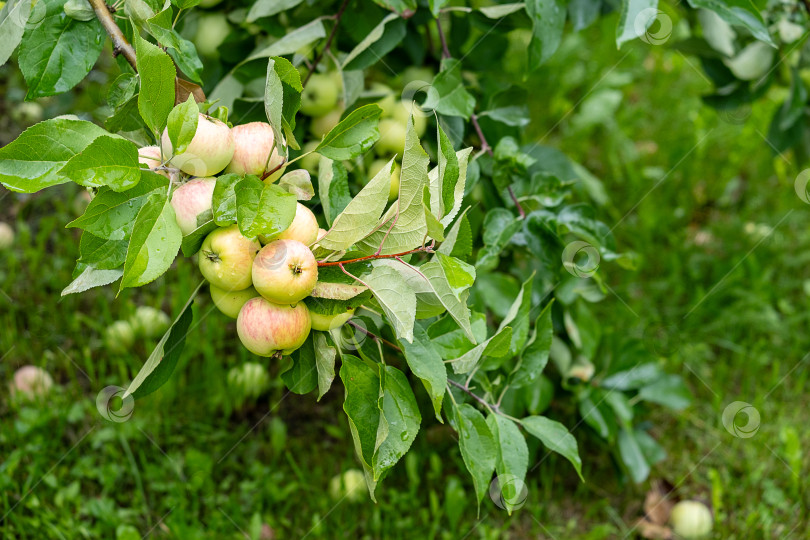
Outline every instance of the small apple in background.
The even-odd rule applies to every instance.
[[[123,320],[118,320],[109,325],[105,331],[104,340],[106,347],[111,351],[117,353],[122,353],[126,352],[134,345],[135,339],[135,332],[130,322]]]
[[[252,286],[246,289],[235,291],[230,291],[211,285],[210,290],[211,297],[214,304],[222,313],[231,318],[236,319],[243,305],[249,300],[260,295]]]
[[[169,173],[165,170],[155,170],[162,165],[160,147],[156,146],[148,146],[138,149],[138,159],[139,163],[144,165],[149,169],[156,173],[169,178]]]
[[[326,229],[320,228],[318,229],[318,233],[316,241],[320,241],[328,232]]]
[[[403,70],[400,76],[400,84],[403,88],[408,86],[411,83],[417,81],[424,82],[430,84],[435,77],[435,73],[431,68],[423,66],[410,66]]]
[[[697,539],[706,537],[712,531],[713,519],[711,511],[706,505],[701,502],[693,500],[686,500],[677,503],[671,511],[669,520],[676,538],[681,538],[687,540]]]
[[[270,387],[270,378],[265,368],[261,364],[254,362],[245,362],[244,364],[230,369],[227,375],[227,381],[229,389],[240,402],[246,399],[253,399],[257,398]]]
[[[310,249],[304,244],[295,240],[275,240],[263,247],[256,256],[252,270],[253,285],[262,297],[274,303],[281,304],[295,304],[310,294],[314,288],[318,278],[318,269],[316,260]]]
[[[200,114],[198,120],[198,125],[194,137],[184,152],[175,156],[167,130],[164,130],[161,140],[161,146],[165,157],[171,156],[171,164],[189,175],[200,177],[209,177],[221,172],[230,162],[234,154],[234,138],[228,125],[219,120]]]
[[[275,145],[275,136],[271,125],[263,122],[252,122],[247,124],[235,126],[230,130],[234,140],[235,149],[232,159],[225,169],[224,173],[233,173],[241,175],[250,174],[260,177],[267,171],[272,171],[280,166],[285,159],[279,155]]]
[[[319,117],[325,115],[333,110],[336,106],[338,102],[339,92],[339,87],[329,75],[324,75],[316,73],[311,76],[304,89],[301,95],[301,104],[300,111],[304,114],[314,117]]]
[[[333,330],[340,327],[353,317],[355,311],[353,308],[352,310],[334,315],[322,315],[310,310],[310,313],[313,330],[326,331]]]
[[[301,167],[309,172],[312,176],[317,176],[319,169],[320,155],[314,151],[317,147],[320,141],[311,141],[302,146],[302,152],[306,155],[300,159]]]
[[[11,248],[14,244],[15,237],[15,233],[11,226],[4,222],[0,222],[0,250],[6,250]]]
[[[216,181],[214,177],[193,179],[183,184],[174,191],[172,195],[171,204],[174,209],[177,223],[183,235],[187,236],[203,223],[212,217],[212,202]]]
[[[320,139],[321,139],[335,127],[340,122],[343,111],[342,108],[337,108],[324,115],[313,119],[310,125],[310,131],[312,135]]]
[[[346,500],[350,502],[357,502],[365,498],[364,496],[367,492],[367,488],[364,473],[357,469],[349,469],[342,474],[336,475],[330,480],[329,489],[329,493],[333,500],[338,501]]]
[[[254,259],[261,246],[258,241],[245,238],[241,233],[237,225],[230,226],[218,229],[209,234],[203,242],[199,255],[199,264],[200,270],[205,279],[215,286],[228,291],[235,291],[245,289],[252,285],[252,268]]]
[[[193,41],[197,51],[202,56],[215,58],[219,56],[219,49],[221,45],[231,31],[231,27],[224,13],[201,14],[197,22],[197,30]]]
[[[311,327],[310,313],[304,303],[300,303],[295,306],[274,304],[261,297],[256,297],[246,302],[238,314],[237,323],[237,332],[241,341],[246,348],[255,354],[267,357],[272,356],[278,352],[285,355],[289,354],[300,347],[307,340]]]
[[[222,0],[201,0],[198,5],[203,8],[210,8],[215,6],[219,4]]]
[[[39,367],[31,365],[27,365],[20,368],[14,373],[13,380],[10,385],[10,394],[12,399],[32,400],[38,397],[44,397],[53,386],[53,379],[45,370]]]
[[[427,124],[427,118],[415,102],[406,100],[401,100],[393,110],[392,118],[407,128],[407,123],[413,114],[414,130],[419,137],[423,136],[425,132]]]
[[[391,175],[389,194],[388,198],[389,202],[394,200],[398,197],[400,184],[401,166],[395,162],[393,171]],[[369,167],[368,174],[369,179],[373,178],[388,164],[389,160],[383,159],[377,159],[372,162]]]
[[[301,203],[297,203],[295,216],[292,222],[288,228],[272,237],[268,237],[260,236],[259,238],[262,243],[266,244],[274,240],[296,240],[308,246],[314,243],[317,239],[319,227],[314,213]]]
[[[379,121],[378,127],[380,134],[380,139],[374,147],[377,154],[381,156],[391,154],[395,154],[401,157],[404,152],[406,133],[406,127],[396,120],[389,118],[384,118]]]
[[[168,330],[172,323],[171,319],[165,312],[150,306],[141,306],[136,309],[135,313],[130,319],[130,323],[135,334],[142,337],[151,338],[162,336]]]
[[[77,215],[82,215],[86,211],[87,207],[94,197],[91,194],[88,190],[84,190],[77,194],[73,201],[72,206],[73,212]]]

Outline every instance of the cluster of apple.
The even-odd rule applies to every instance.
[[[318,280],[318,264],[310,248],[326,231],[320,228],[313,212],[298,202],[294,218],[286,230],[246,238],[236,224],[215,229],[203,241],[198,256],[199,269],[209,284],[213,303],[222,313],[237,320],[237,332],[244,346],[253,353],[262,356],[286,355],[303,345],[311,330],[330,330],[341,325],[351,317],[352,312],[328,317],[310,312],[302,300],[311,294]],[[284,158],[279,155],[272,126],[261,121],[232,127],[216,119],[200,114],[195,135],[184,151],[175,155],[167,131],[163,135],[160,147],[147,147],[140,150],[141,163],[170,177],[178,170],[184,179],[173,191],[171,201],[180,231],[186,236],[211,219],[213,212],[213,195],[219,173],[257,176],[267,183],[275,182],[283,173]],[[161,163],[160,156],[169,161]]]
[[[136,337],[141,337],[149,339],[163,335],[171,324],[171,320],[165,312],[150,306],[140,306],[128,320],[117,320],[107,327],[104,337],[105,345],[110,351],[122,353],[129,350],[134,345]]]

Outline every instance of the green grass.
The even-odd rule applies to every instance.
[[[224,381],[228,369],[251,358],[238,343],[232,322],[213,311],[207,298],[195,305],[195,325],[172,381],[154,395],[137,402],[130,421],[109,423],[96,412],[95,397],[104,386],[127,384],[153,344],[140,342],[130,354],[111,355],[102,344],[103,329],[112,321],[128,317],[138,305],[151,305],[176,314],[201,278],[191,261],[181,260],[168,275],[141,291],[127,290],[116,298],[111,287],[61,299],[77,254],[78,232],[62,226],[76,215],[72,205],[79,189],[66,186],[36,196],[7,195],[0,204],[0,219],[12,221],[18,233],[17,245],[0,260],[0,380],[8,381],[16,368],[28,362],[48,369],[59,387],[45,402],[16,407],[0,393],[0,507],[3,538],[114,538],[166,537],[179,538],[243,538],[242,532],[255,536],[264,522],[281,537],[436,538],[622,538],[631,534],[648,486],[623,483],[597,438],[582,425],[575,430],[583,456],[586,484],[578,483],[569,464],[553,455],[530,473],[527,505],[510,518],[486,497],[479,511],[451,429],[426,420],[413,450],[380,486],[377,504],[333,500],[327,492],[331,477],[356,465],[338,384],[319,404],[310,396],[287,395],[272,365],[273,388],[257,402],[237,410]],[[642,259],[637,273],[608,267],[608,282],[614,293],[595,308],[606,329],[639,337],[666,359],[669,370],[683,374],[695,396],[694,405],[679,415],[650,407],[651,432],[669,453],[650,475],[676,484],[681,496],[711,499],[716,512],[715,538],[807,538],[806,448],[809,443],[807,381],[810,208],[794,194],[793,182],[801,167],[774,156],[763,138],[776,103],[759,103],[745,124],[730,124],[702,105],[698,96],[709,88],[691,61],[668,49],[637,44],[617,52],[612,44],[612,20],[602,27],[568,40],[540,78],[529,138],[557,146],[601,177],[611,200],[598,213],[614,229],[620,249],[636,251]],[[735,438],[722,426],[721,413],[733,400],[751,403],[761,415],[760,431],[752,438]],[[618,97],[615,114],[597,114]],[[533,447],[533,464],[544,456]],[[563,400],[555,411],[566,414]]]

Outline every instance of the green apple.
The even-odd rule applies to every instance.
[[[123,320],[118,320],[109,325],[105,331],[104,340],[106,346],[111,352],[122,353],[126,352],[134,345],[135,337],[135,332],[130,322]]]
[[[252,285],[252,268],[255,256],[261,247],[259,241],[246,239],[241,233],[237,225],[217,229],[209,234],[203,242],[199,255],[199,265],[202,275],[213,285],[222,289],[230,291],[244,290]]]
[[[15,233],[11,226],[4,222],[0,222],[0,251],[10,249],[14,244],[15,237]]]
[[[406,127],[398,121],[391,118],[385,118],[379,121],[378,127],[380,134],[380,138],[374,148],[378,155],[382,156],[384,155],[395,154],[401,157],[404,152],[406,132]]]
[[[669,521],[677,538],[681,538],[689,540],[693,539],[704,538],[711,532],[713,524],[713,518],[710,509],[704,504],[698,501],[690,500],[686,500],[678,503],[673,507]]]
[[[334,476],[330,481],[329,488],[330,496],[336,501],[346,500],[350,502],[356,502],[362,500],[367,490],[364,473],[356,469],[349,469],[342,474]]]
[[[46,395],[53,385],[53,380],[49,373],[39,367],[31,365],[27,365],[18,369],[14,374],[12,383],[10,385],[10,394],[12,399],[32,400]]]
[[[414,130],[419,137],[423,136],[425,132],[427,124],[427,118],[418,106],[417,104],[411,101],[403,100],[394,108],[392,118],[394,119],[407,128],[408,121],[413,113]]]
[[[401,168],[399,164],[395,162],[394,165],[394,169],[391,175],[389,194],[388,198],[389,202],[394,200],[398,197],[400,184]],[[369,179],[373,178],[388,164],[390,160],[382,159],[377,159],[372,162],[369,167],[368,174]]]
[[[265,367],[258,363],[254,362],[247,362],[230,370],[227,375],[227,382],[230,390],[236,393],[238,397],[242,399],[251,398],[255,399],[270,387],[270,378]]]
[[[317,281],[318,273],[317,261],[309,248],[298,240],[274,240],[262,248],[257,255],[253,264],[252,277],[254,286],[261,296],[274,303],[281,304],[295,304],[310,294],[314,288]]]
[[[307,340],[311,327],[310,313],[304,303],[299,303],[295,306],[274,304],[261,297],[256,297],[247,301],[239,312],[237,320],[237,333],[243,345],[249,350],[255,354],[266,357],[272,356],[279,352],[284,355],[289,354],[300,347]]]
[[[338,102],[339,92],[339,88],[335,83],[330,76],[314,73],[310,78],[301,95],[301,104],[300,111],[304,114],[314,117],[319,117],[325,115],[334,109]]]
[[[149,169],[156,173],[169,178],[169,173],[166,169],[156,170],[162,165],[161,151],[159,146],[148,146],[138,149],[138,159],[139,163],[144,165]]]
[[[259,296],[258,292],[252,286],[242,290],[235,291],[231,291],[210,285],[210,294],[213,302],[220,312],[231,318],[236,319],[243,305],[252,298]]]
[[[352,309],[344,313],[329,316],[316,313],[314,311],[310,311],[313,330],[327,331],[339,328],[349,320],[350,320],[356,310]]]
[[[222,0],[201,0],[198,5],[202,8],[210,8],[215,6],[219,4]]]
[[[218,120],[200,113],[198,121],[197,129],[193,138],[184,152],[174,155],[171,141],[168,135],[168,131],[164,130],[161,140],[161,145],[164,157],[171,157],[171,164],[189,175],[200,177],[209,177],[221,172],[230,162],[234,154],[235,147],[233,135],[228,125]]]
[[[400,76],[400,83],[402,87],[407,87],[410,83],[418,81],[429,83],[432,83],[435,76],[434,70],[428,67],[420,66],[410,66],[404,70]]]
[[[268,238],[260,235],[259,239],[262,243],[266,244],[273,240],[296,240],[308,246],[312,244],[317,240],[319,227],[314,213],[301,203],[297,203],[295,216],[289,227],[277,235]]]
[[[219,48],[231,31],[231,27],[224,13],[213,13],[200,16],[197,22],[197,30],[193,41],[197,51],[202,57],[219,57]]]
[[[167,314],[160,310],[150,306],[139,306],[130,321],[131,325],[135,334],[148,338],[152,338],[162,336],[169,328],[172,322],[170,318]]]
[[[179,186],[172,194],[171,204],[174,209],[177,223],[183,235],[187,236],[201,225],[212,218],[212,202],[214,189],[216,185],[216,179],[213,177],[193,179]]]
[[[224,173],[233,173],[241,175],[249,174],[261,177],[265,172],[279,169],[284,160],[283,156],[280,156],[275,145],[275,136],[271,125],[263,122],[252,122],[247,124],[235,126],[230,130],[234,140],[235,150],[231,161],[225,169]]]
[[[300,159],[301,167],[307,170],[312,176],[317,176],[319,169],[320,155],[314,151],[317,147],[319,143],[318,141],[312,141],[307,143],[303,146],[302,151],[306,155]]]
[[[313,119],[310,125],[310,131],[312,135],[320,139],[324,137],[328,133],[339,123],[343,112],[342,108],[337,108],[324,115]]]

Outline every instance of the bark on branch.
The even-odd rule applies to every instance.
[[[135,49],[128,41],[121,30],[116,23],[108,6],[103,0],[88,0],[94,11],[96,16],[111,39],[113,46],[113,55],[117,57],[120,54],[124,56],[133,69],[137,72]]]

